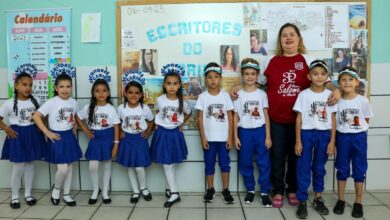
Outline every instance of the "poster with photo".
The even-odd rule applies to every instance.
[[[260,25],[260,19],[261,21],[260,12],[260,3],[244,3],[242,7],[243,7],[243,22],[245,26],[256,26]]]
[[[221,45],[220,48],[220,65],[222,69],[223,72],[235,72],[239,71],[239,64],[240,60],[239,51],[239,46],[237,45]]]
[[[122,59],[122,72],[125,73],[129,71],[130,70],[138,70],[140,69],[140,65],[141,53],[139,50],[123,50]]]
[[[354,54],[361,56],[364,56],[368,54],[368,31],[365,29],[356,29],[358,30],[352,29],[351,32],[351,53]]]
[[[334,72],[338,72],[343,68],[346,66],[350,66],[351,64],[351,60],[350,49],[348,48],[334,48],[333,51],[333,70]]]
[[[349,24],[351,28],[356,29],[366,29],[367,27],[366,23],[367,23],[366,9],[366,5],[365,4],[361,4],[359,5],[350,5],[349,8]]]
[[[250,46],[250,53],[253,54],[257,54],[265,56],[267,55],[267,51],[265,47],[266,38],[265,41],[260,37],[263,37],[263,35],[260,29],[256,29],[254,30],[250,30],[250,35],[249,33],[250,39],[249,38]]]
[[[26,9],[18,10],[6,11],[7,27],[7,40],[8,82],[8,91],[9,97],[13,97],[13,82],[17,68],[26,64],[31,64],[36,67],[37,73],[34,79],[32,95],[36,97],[41,103],[52,97],[53,91],[52,78],[50,74],[57,64],[70,64],[71,16],[70,9]]]
[[[162,75],[161,74],[158,68],[157,70],[158,62],[158,54],[156,49],[141,49],[141,60],[140,69],[143,73],[151,76],[160,75]]]

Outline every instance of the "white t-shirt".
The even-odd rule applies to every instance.
[[[88,124],[88,119],[89,115],[88,113],[90,104],[85,105],[77,114],[80,119],[82,120],[86,120],[87,124],[90,129],[97,130],[102,130],[113,127],[113,125],[118,124],[120,124],[120,120],[116,110],[115,107],[108,103],[106,105],[102,106],[100,106],[96,105],[94,111],[93,120],[92,124]]]
[[[229,95],[225,92],[221,90],[219,94],[214,96],[210,94],[206,91],[199,95],[195,108],[203,112],[203,121],[205,136],[208,141],[227,141],[228,138],[229,124],[227,111],[233,110],[233,103]]]
[[[173,129],[178,127],[183,124],[184,118],[184,113],[188,115],[189,114],[191,113],[191,109],[187,102],[183,100],[183,113],[178,113],[179,105],[179,100],[170,100],[166,97],[166,93],[157,98],[156,107],[157,105],[158,112],[155,118],[155,123],[158,125],[163,127],[167,129]]]
[[[146,120],[151,122],[154,118],[154,116],[148,105],[144,104],[142,108],[140,104],[136,107],[132,108],[127,105],[125,107],[122,103],[118,108],[118,113],[120,118],[122,122],[122,130],[128,133],[134,134],[141,133],[147,129],[147,124]]]
[[[327,100],[332,91],[326,89],[320,93],[313,92],[310,88],[308,88],[299,93],[298,97],[293,108],[293,110],[302,114],[302,125],[301,129],[306,130],[310,129],[323,130],[330,130],[332,127],[331,113],[337,112],[337,105],[331,106],[327,105]]]
[[[44,116],[49,115],[48,119],[49,123],[49,128],[55,131],[63,131],[67,130],[72,129],[75,123],[74,117],[77,111],[77,101],[71,98],[64,100],[57,96],[55,96],[44,103],[37,111],[41,113]]]
[[[23,100],[17,100],[18,114],[19,115],[16,115],[13,109],[14,105],[14,100],[13,98],[8,100],[1,106],[0,111],[0,116],[3,118],[8,118],[10,125],[27,126],[34,124],[34,122],[32,118],[32,114],[37,110],[32,102],[31,99]]]
[[[357,95],[354,99],[350,100],[346,100],[341,98],[338,102],[337,125],[337,131],[344,133],[357,133],[368,130],[369,126],[365,119],[366,118],[373,118],[373,113],[369,101],[365,96]]]
[[[263,126],[265,123],[265,118],[263,109],[268,107],[268,99],[266,94],[263,90],[257,89],[252,92],[247,92],[242,89],[238,93],[239,97],[234,103],[234,111],[238,113],[239,118],[238,127],[245,128],[257,128]]]

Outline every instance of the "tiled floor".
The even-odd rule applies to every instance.
[[[233,220],[270,219],[274,220],[285,219],[296,219],[295,214],[296,209],[287,205],[280,209],[266,208],[262,208],[258,197],[253,205],[242,204],[245,193],[234,194],[235,203],[232,205],[225,205],[222,201],[221,195],[217,195],[213,203],[205,205],[202,201],[202,195],[198,193],[181,193],[182,201],[169,209],[162,207],[165,197],[161,194],[153,194],[153,201],[147,202],[142,199],[135,205],[129,203],[129,193],[125,193],[115,192],[111,193],[112,203],[108,205],[102,204],[101,197],[96,205],[88,205],[88,200],[90,195],[89,191],[72,192],[78,204],[76,207],[66,207],[62,201],[59,206],[52,206],[50,200],[50,194],[46,191],[34,191],[34,196],[39,199],[38,204],[32,207],[27,206],[23,200],[20,209],[14,210],[9,207],[10,197],[10,192],[7,190],[0,190],[0,220],[7,219],[76,219],[81,220],[86,219],[119,220],[123,219],[162,220],[188,219],[195,220],[201,219],[214,220]],[[364,196],[364,219],[369,220],[386,220],[390,219],[390,192],[366,192]],[[310,206],[308,219],[313,220],[319,219],[320,220],[337,219],[344,220],[353,219],[350,214],[354,198],[354,194],[348,194],[346,197],[348,205],[344,215],[338,216],[331,212],[328,216],[320,216]],[[331,211],[337,199],[335,192],[328,192],[323,194],[327,206]]]

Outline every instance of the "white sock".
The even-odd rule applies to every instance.
[[[175,166],[173,165],[163,165],[166,178],[167,181],[170,189],[171,190],[171,194],[169,199],[168,200],[168,201],[172,201],[178,198],[180,196],[177,194],[173,194],[173,192],[178,192],[177,189],[175,182],[175,172],[174,174]]]
[[[133,189],[133,193],[139,193],[139,189],[137,179],[137,177],[135,173],[135,169],[133,168],[128,168],[128,173],[132,188]]]
[[[34,170],[34,166],[33,162],[29,162],[31,163],[25,163],[24,169],[25,167],[24,176],[25,191],[24,194],[25,198],[31,196],[32,186],[33,182]]]
[[[60,190],[63,182],[67,175],[68,171],[68,164],[57,164],[57,170],[55,176],[55,181],[54,188],[52,192],[52,198],[57,199],[59,199],[60,195]]]
[[[102,162],[103,170],[103,191],[102,193],[103,199],[107,199],[109,198],[108,193],[109,186],[111,173],[111,160],[107,160]]]
[[[145,191],[142,191],[143,195],[148,195],[149,193],[149,191],[143,189],[146,189],[146,180],[145,171],[144,167],[136,167],[135,169],[137,174],[137,178],[139,183],[140,190],[143,190]]]
[[[91,179],[92,184],[93,188],[93,192],[91,196],[92,199],[97,199],[98,194],[99,190],[99,184],[98,186],[99,180],[98,174],[99,168],[99,161],[95,160],[91,160],[90,162],[89,160],[89,168]]]
[[[64,195],[65,195],[69,195],[72,181],[73,166],[72,164],[68,164],[68,172],[64,181]],[[65,200],[69,202],[70,201],[66,199]],[[65,196],[64,196],[64,198],[67,197]]]
[[[18,199],[19,197],[19,191],[21,183],[21,179],[24,171],[24,163],[13,163],[13,167],[11,177],[11,185],[12,189],[11,200]]]

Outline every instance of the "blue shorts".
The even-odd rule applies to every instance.
[[[215,171],[215,166],[217,154],[218,156],[218,162],[222,173],[223,172],[230,172],[230,162],[229,149],[226,148],[226,142],[208,142],[209,146],[209,149],[203,149],[204,153],[205,169],[205,173],[207,176],[210,175],[214,175]]]

